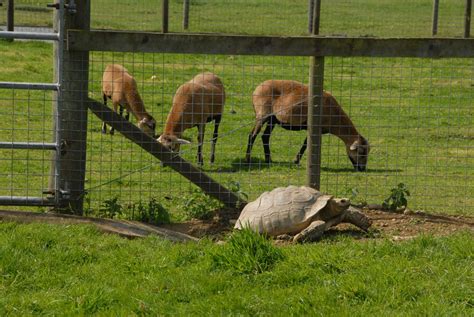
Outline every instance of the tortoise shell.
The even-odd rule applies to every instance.
[[[265,233],[271,236],[276,236],[282,234],[294,234],[299,232],[308,226],[313,221],[318,219],[319,213],[333,196],[323,194],[313,188],[307,187],[287,186],[289,187],[280,187],[268,192],[264,192],[260,197],[246,205],[235,225],[235,228],[240,229],[244,227],[248,227],[260,233]]]

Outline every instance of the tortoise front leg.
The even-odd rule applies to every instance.
[[[296,243],[309,242],[313,241],[318,240],[329,227],[326,222],[318,220],[313,222],[309,225],[309,226],[293,237],[293,242]]]
[[[327,231],[330,227],[338,224],[342,222],[345,216],[345,212],[343,214],[325,221],[318,220],[314,221],[306,228],[296,235],[293,240],[294,243],[309,242],[314,241],[320,238],[326,230]]]
[[[350,223],[356,226],[365,231],[367,231],[370,226],[371,226],[372,222],[366,215],[359,211],[351,207],[349,209],[344,212],[343,217],[344,215],[342,222]]]

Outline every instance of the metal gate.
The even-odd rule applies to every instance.
[[[0,196],[0,205],[21,206],[59,206],[59,199],[67,193],[58,188],[59,166],[59,162],[56,158],[61,149],[60,139],[58,135],[59,119],[58,110],[61,106],[63,77],[63,58],[62,54],[64,46],[64,16],[65,10],[74,10],[74,6],[71,5],[65,6],[64,0],[60,0],[56,3],[47,6],[58,10],[54,17],[54,29],[53,33],[22,32],[8,31],[0,31],[0,38],[7,39],[40,40],[39,41],[56,41],[54,56],[55,56],[54,65],[56,83],[16,82],[0,82],[0,89],[31,90],[53,91],[53,108],[54,128],[52,132],[52,138],[53,142],[5,142],[0,139],[0,149],[4,149],[48,151],[53,151],[53,158],[51,166],[48,189],[38,189],[38,196]],[[39,193],[43,194],[41,197]]]

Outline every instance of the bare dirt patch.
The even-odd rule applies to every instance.
[[[470,231],[474,233],[474,217],[462,216],[456,216],[436,214],[430,214],[423,212],[414,212],[406,214],[390,212],[378,210],[362,210],[372,221],[372,225],[368,234],[349,224],[339,224],[327,232],[326,236],[337,235],[348,235],[358,239],[389,238],[396,241],[410,239],[423,234],[427,235],[446,236],[461,231]],[[206,237],[217,240],[221,239],[227,234],[232,231],[232,221],[225,221],[217,219],[207,221],[195,220],[186,222],[166,225],[165,228],[184,233],[199,238]]]
[[[195,241],[200,238],[206,237],[216,241],[221,240],[232,231],[236,216],[235,210],[222,210],[219,217],[207,221],[199,220],[193,220],[185,222],[156,226],[135,221],[111,219],[105,219],[58,214],[11,211],[0,210],[0,221],[13,221],[25,223],[36,222],[59,224],[93,224],[101,230],[130,238],[142,237],[152,234],[174,241]],[[325,237],[341,235],[350,236],[356,239],[366,239],[389,238],[396,241],[410,239],[423,234],[429,234],[439,236],[449,235],[461,231],[469,231],[474,233],[474,217],[464,216],[456,216],[436,214],[430,214],[422,212],[402,213],[397,213],[378,210],[370,210],[366,209],[362,211],[373,221],[368,234],[349,224],[340,224],[325,233]]]

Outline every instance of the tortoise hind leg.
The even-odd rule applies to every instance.
[[[349,208],[351,209],[346,210],[342,222],[345,222],[350,223],[356,226],[365,231],[367,231],[369,227],[370,227],[372,223],[370,219],[366,215],[359,211],[353,208]]]

